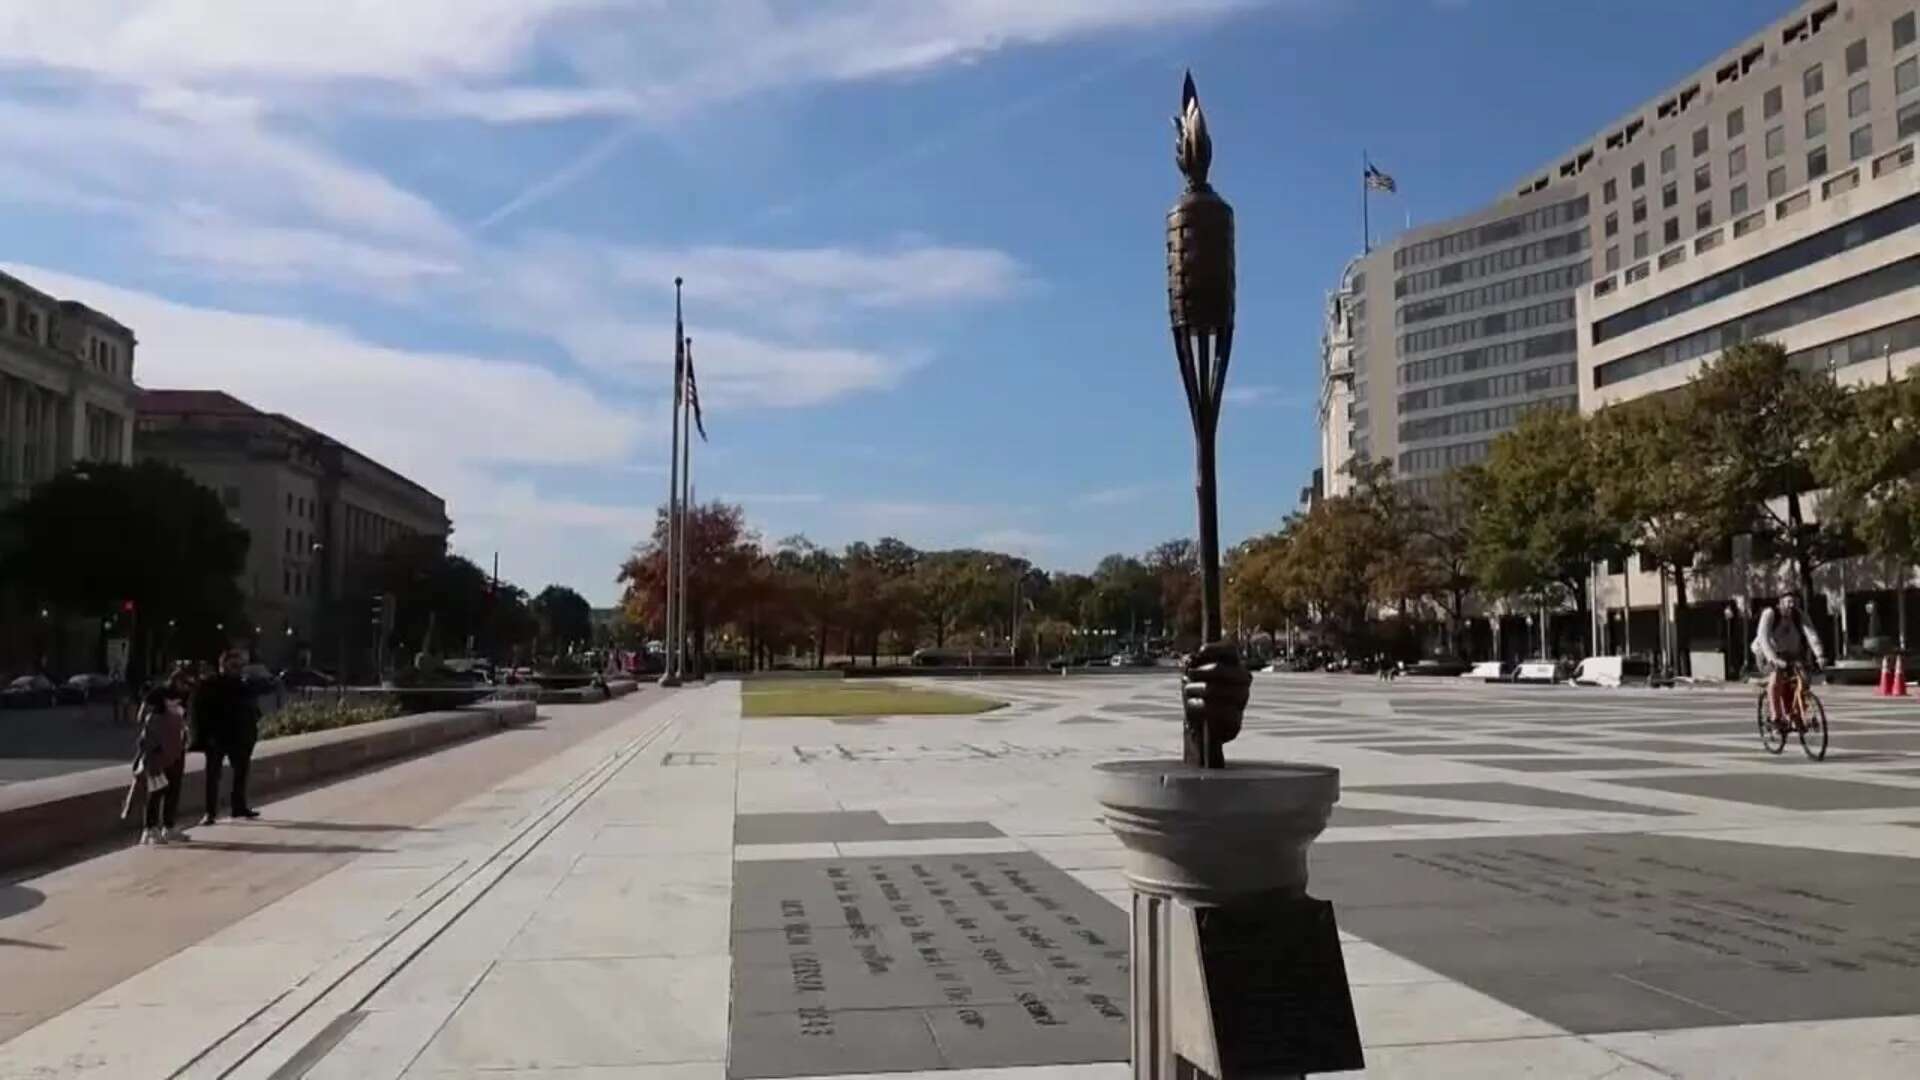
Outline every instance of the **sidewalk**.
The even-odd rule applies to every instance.
[[[595,737],[343,862],[336,870],[0,1046],[0,1077],[243,1077],[330,1080],[454,1077],[686,1080],[912,1072],[944,1066],[966,1078],[1125,1078],[1125,1015],[1108,1015],[1112,926],[1125,927],[1119,846],[1095,816],[1090,765],[1119,756],[1165,756],[1178,740],[1177,714],[1164,679],[970,683],[1013,704],[982,716],[740,720],[734,683],[664,694]],[[1898,810],[1837,809],[1829,820],[1646,786],[1713,777],[1684,767],[1686,717],[1651,719],[1676,733],[1637,789],[1547,773],[1494,783],[1486,766],[1443,760],[1390,725],[1424,706],[1464,753],[1495,754],[1495,737],[1558,753],[1597,723],[1637,723],[1635,702],[1559,699],[1544,723],[1534,695],[1496,699],[1470,721],[1457,694],[1287,687],[1277,699],[1261,684],[1244,738],[1248,755],[1300,751],[1342,766],[1352,787],[1325,839],[1329,889],[1398,863],[1373,856],[1422,841],[1549,843],[1582,836],[1611,844],[1733,837],[1741,850],[1864,851],[1911,857],[1920,839]],[[1837,1070],[1850,1079],[1915,1075],[1920,1018],[1902,1015],[1746,1024],[1737,1017],[1582,1035],[1348,932],[1345,954],[1372,1078],[1800,1077]],[[1480,918],[1455,895],[1396,893],[1388,886],[1352,907],[1351,928],[1399,903],[1457,925],[1465,945]],[[1580,981],[1591,958],[1514,953],[1513,971]],[[1020,927],[960,937],[993,911]],[[1880,790],[1920,797],[1920,787],[1889,772]],[[1581,743],[1597,769],[1620,751]],[[1868,756],[1849,774],[1865,777],[1891,763]],[[1594,709],[1589,724],[1558,723],[1571,708]],[[857,959],[846,940],[876,943]]]

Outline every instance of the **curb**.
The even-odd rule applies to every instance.
[[[351,727],[262,741],[252,761],[249,793],[258,798],[534,720],[536,714],[533,702],[482,703],[463,709],[410,715]],[[120,815],[131,777],[128,767],[119,764],[0,787],[0,870],[30,865],[71,850],[133,833],[138,827],[137,817],[124,821]],[[203,813],[204,757],[191,753],[182,783],[180,818],[188,822]]]

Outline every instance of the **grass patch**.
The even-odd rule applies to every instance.
[[[977,714],[1003,707],[1006,703],[968,694],[904,686],[882,680],[849,683],[833,680],[767,680],[742,684],[742,716],[747,717],[838,717],[906,715],[956,715]]]

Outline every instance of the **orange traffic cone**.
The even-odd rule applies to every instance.
[[[1894,674],[1892,696],[1907,696],[1908,691],[1904,670],[1904,659],[1902,655],[1896,655],[1894,662]]]
[[[1891,658],[1883,656],[1882,668],[1877,696],[1891,696],[1893,683]]]

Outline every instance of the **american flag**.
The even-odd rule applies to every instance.
[[[695,377],[691,342],[689,339],[685,346],[686,372],[686,391],[695,426],[703,442],[707,441],[707,435],[704,429],[703,419],[697,391],[697,382]]]
[[[1364,184],[1368,189],[1392,193],[1397,192],[1397,185],[1394,179],[1370,163],[1365,166],[1363,176]]]

